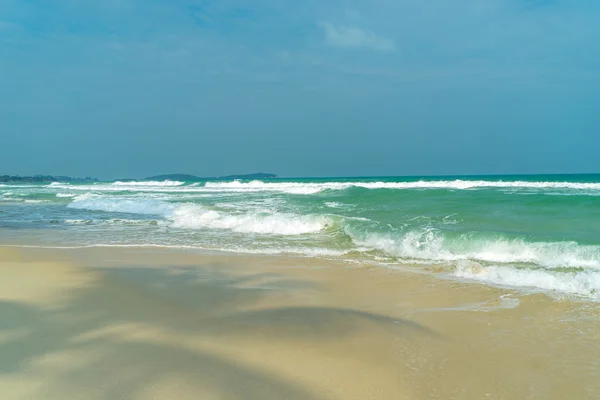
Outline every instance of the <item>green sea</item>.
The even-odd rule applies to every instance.
[[[160,182],[109,182],[0,185],[0,244],[9,245],[59,247],[108,246],[155,246],[244,253],[277,254],[344,260],[350,264],[365,264],[445,275],[449,278],[594,300],[600,299],[600,175],[535,175],[531,176],[487,176],[278,179],[258,181]]]

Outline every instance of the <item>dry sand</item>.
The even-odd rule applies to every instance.
[[[110,248],[71,250],[55,250],[0,248],[0,399],[8,399],[364,399],[600,399],[600,306],[594,303],[555,299],[543,294],[529,294],[374,267],[350,267],[336,262],[276,257],[205,255],[179,251]]]

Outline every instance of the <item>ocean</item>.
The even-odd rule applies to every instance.
[[[371,265],[439,275],[447,278],[590,300],[600,300],[600,175],[515,176],[380,178],[278,179],[260,181],[158,182],[100,182],[88,183],[0,184],[0,244],[65,248],[95,246],[154,246],[243,253],[289,255],[341,260],[352,265]]]

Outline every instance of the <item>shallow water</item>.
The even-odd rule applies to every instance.
[[[436,264],[436,272],[459,279],[580,297],[595,300],[600,296],[600,175],[553,175],[549,176],[506,176],[484,177],[302,179],[192,183],[184,182],[116,182],[81,184],[58,183],[33,185],[7,184],[0,186],[0,243],[54,246],[101,246],[106,245],[179,247],[261,254],[292,254],[311,257],[342,259],[346,261],[423,269]]]

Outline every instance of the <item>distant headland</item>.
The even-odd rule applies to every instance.
[[[97,181],[96,178],[89,177],[81,178],[65,176],[42,175],[26,176],[22,176],[0,175],[0,182],[21,183],[36,183],[59,182],[88,182]]]
[[[187,174],[173,174],[159,175],[141,179],[114,179],[113,181],[143,182],[144,181],[165,181],[163,180],[177,181],[198,182],[203,181],[226,180],[234,180],[239,179],[244,180],[267,179],[277,178],[277,175],[270,173],[253,173],[251,174],[232,175],[215,177],[203,177]],[[88,177],[82,178],[63,176],[44,175],[24,176],[0,175],[0,182],[9,183],[37,183],[60,182],[95,182],[100,181],[96,178]]]
[[[181,181],[194,182],[201,181],[224,180],[234,180],[238,179],[243,180],[270,179],[277,178],[277,175],[270,173],[262,173],[257,173],[237,175],[231,175],[215,177],[200,177],[192,175],[186,174],[173,174],[159,175],[146,178],[140,181],[162,181],[166,180],[175,181]]]

